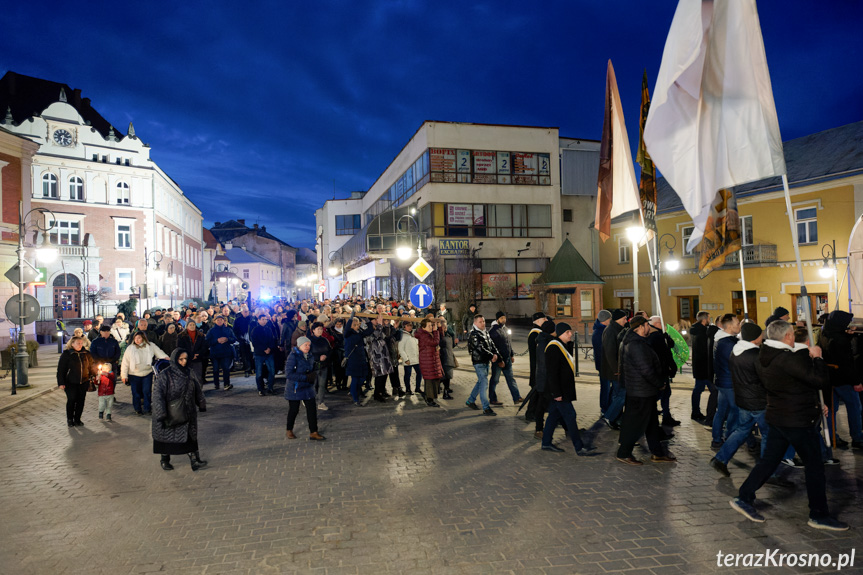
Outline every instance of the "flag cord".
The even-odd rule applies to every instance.
[[[785,197],[786,208],[788,216],[799,277],[801,296],[804,302],[804,312],[810,346],[815,346],[811,317],[811,311],[810,302],[805,283],[799,247],[799,241],[797,231],[794,220],[794,214],[792,210],[787,174],[782,174],[782,179]],[[827,427],[827,421],[822,409],[821,417],[822,433],[826,446],[831,448],[830,434]],[[819,398],[822,407],[824,404],[823,391],[819,389]]]

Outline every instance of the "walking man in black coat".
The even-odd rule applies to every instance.
[[[532,316],[533,326],[528,335],[527,341],[529,356],[529,385],[532,390],[525,415],[526,421],[534,421],[536,417],[535,413],[538,395],[535,390],[536,376],[537,338],[541,332],[541,326],[548,320],[543,312],[537,312]]]
[[[552,443],[553,433],[560,420],[564,421],[572,441],[576,454],[580,456],[594,455],[595,447],[585,445],[580,437],[575,410],[571,402],[576,401],[575,378],[575,360],[572,354],[572,329],[567,323],[561,322],[555,326],[556,337],[549,342],[544,350],[547,376],[547,390],[551,398],[548,417],[545,423],[542,440],[542,450],[561,452],[565,450]]]
[[[713,407],[711,411],[711,400],[708,400],[707,417],[700,410],[701,395],[706,387],[709,391],[711,399],[716,397],[716,389],[713,383],[712,360],[712,348],[713,336],[719,329],[711,324],[709,313],[701,310],[696,316],[696,321],[690,329],[692,348],[692,366],[695,383],[692,393],[691,400],[692,407],[691,414],[691,419],[701,423],[711,423],[717,400],[713,399]]]
[[[646,437],[652,462],[675,462],[676,458],[667,453],[661,442],[660,429],[656,407],[657,396],[667,384],[659,358],[650,346],[646,339],[650,329],[647,319],[638,315],[630,323],[630,328],[624,339],[620,349],[619,366],[620,382],[626,389],[626,404],[621,427],[617,460],[627,464],[637,466],[643,465],[642,461],[634,457],[632,452],[635,444],[644,433]]]
[[[823,407],[820,400],[818,390],[830,390],[828,368],[821,356],[821,349],[817,346],[810,347],[808,354],[803,351],[794,353],[794,326],[782,320],[773,320],[766,329],[767,338],[760,349],[757,369],[767,391],[766,421],[768,425],[767,444],[763,455],[739,489],[738,498],[731,501],[732,507],[754,522],[764,522],[765,518],[754,507],[756,491],[765,483],[779,464],[790,444],[803,459],[810,513],[809,526],[818,529],[837,531],[849,530],[849,525],[830,517],[826,495],[826,481],[819,434],[819,426]]]
[[[620,428],[616,421],[619,417],[625,404],[626,396],[626,390],[619,380],[619,354],[620,345],[617,338],[623,330],[626,323],[627,315],[625,311],[619,309],[612,312],[612,321],[604,331],[602,337],[602,362],[600,376],[611,381],[611,399],[608,408],[602,415],[602,419],[612,430],[619,430]]]

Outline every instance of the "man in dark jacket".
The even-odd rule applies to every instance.
[[[213,370],[213,380],[215,389],[220,389],[220,373],[223,373],[224,387],[226,391],[234,387],[230,382],[230,369],[233,362],[234,351],[232,345],[236,340],[233,330],[226,325],[226,317],[220,314],[214,318],[215,325],[206,333],[206,340],[209,346],[209,356],[212,362]]]
[[[611,321],[604,331],[602,338],[602,362],[600,374],[611,382],[611,395],[610,404],[602,416],[602,420],[613,430],[619,430],[620,428],[616,421],[620,416],[626,400],[626,391],[624,387],[619,381],[619,347],[618,336],[623,332],[627,317],[626,311],[618,309],[613,311]]]
[[[241,309],[241,313],[235,319],[233,327],[236,338],[240,345],[240,352],[244,365],[245,377],[249,377],[251,373],[252,367],[254,365],[249,340],[249,335],[250,329],[254,324],[254,319],[249,311],[247,306],[244,304]]]
[[[662,320],[660,316],[652,316],[649,320],[650,331],[647,338],[648,343],[660,359],[662,370],[666,385],[659,397],[663,417],[661,426],[674,427],[680,425],[680,421],[676,420],[671,416],[669,403],[671,394],[670,382],[677,373],[677,367],[671,350],[676,346],[669,335],[662,330]]]
[[[537,336],[536,341],[536,346],[537,350],[536,359],[535,394],[537,398],[534,411],[535,421],[535,429],[534,438],[541,439],[543,435],[545,414],[548,408],[550,397],[548,393],[547,378],[547,374],[544,351],[548,344],[554,339],[556,324],[550,319],[541,325],[540,332]]]
[[[825,398],[828,408],[828,428],[830,430],[832,446],[847,447],[847,442],[836,435],[835,417],[839,401],[845,404],[853,448],[863,448],[863,422],[861,422],[861,403],[859,393],[863,388],[854,360],[851,336],[847,330],[854,315],[840,310],[835,310],[830,313],[820,334],[820,346],[823,351],[823,357],[829,369],[832,392]]]
[[[637,315],[630,323],[630,328],[620,348],[619,361],[619,383],[626,387],[626,404],[620,433],[617,460],[630,465],[638,466],[643,465],[642,461],[634,457],[632,452],[635,444],[643,434],[646,438],[653,462],[673,462],[677,459],[669,454],[662,445],[659,423],[656,408],[656,399],[663,386],[667,385],[659,358],[647,342],[647,338],[650,328],[646,319]]]
[[[724,437],[730,435],[737,426],[738,410],[734,398],[734,392],[731,374],[728,362],[734,346],[737,342],[737,335],[740,329],[740,322],[736,315],[728,313],[723,315],[718,323],[720,328],[714,337],[714,357],[713,361],[715,380],[718,396],[718,401],[716,413],[713,419],[711,448],[717,449],[721,447]],[[723,424],[725,424],[725,432],[723,435]]]
[[[700,400],[705,387],[709,390],[710,396],[714,397],[716,393],[713,383],[712,362],[712,337],[718,329],[710,323],[711,319],[708,312],[700,311],[696,316],[696,322],[690,327],[692,355],[692,368],[695,381],[691,398],[692,407],[691,414],[691,419],[700,422],[712,422],[711,400],[708,400],[708,418],[700,411]]]
[[[576,364],[572,352],[573,347],[572,343],[573,333],[571,328],[568,324],[561,322],[556,325],[555,330],[556,337],[548,343],[544,351],[547,377],[547,391],[552,400],[549,407],[549,414],[544,427],[542,439],[542,450],[561,452],[565,451],[552,443],[553,433],[559,421],[563,420],[571,438],[576,454],[580,456],[594,455],[595,447],[585,445],[580,437],[575,411],[572,402],[577,400],[575,385]]]
[[[484,415],[495,416],[495,412],[491,409],[487,395],[489,363],[495,363],[498,359],[498,352],[493,342],[485,330],[485,318],[478,313],[474,318],[474,322],[468,338],[468,348],[477,377],[477,381],[466,402],[466,406],[472,409],[478,409],[475,402],[478,395],[480,399]]]
[[[499,360],[491,365],[491,374],[489,382],[489,394],[490,404],[496,406],[504,405],[498,399],[496,393],[496,386],[502,372],[514,402],[517,406],[523,401],[513,374],[512,366],[514,355],[506,323],[506,317],[503,311],[498,311],[496,315],[496,321],[489,330],[489,334],[499,353]],[[501,362],[505,363],[502,367],[498,364]]]
[[[762,435],[761,457],[763,457],[767,442],[768,427],[766,423],[765,414],[767,403],[767,393],[757,371],[757,363],[763,336],[761,328],[753,323],[744,323],[741,328],[741,340],[734,345],[731,356],[728,361],[732,379],[735,399],[739,411],[737,428],[731,433],[714,458],[710,460],[711,466],[725,476],[730,476],[727,467],[728,462],[747,439],[753,427],[757,424]]]
[[[257,324],[250,332],[250,342],[254,350],[256,381],[259,395],[263,397],[267,393],[273,394],[275,371],[274,357],[278,341],[269,325],[269,319],[264,312],[258,318]],[[267,382],[265,388],[263,376],[263,369],[266,365],[267,372]]]
[[[763,456],[740,487],[738,498],[731,501],[731,506],[752,521],[762,522],[766,519],[754,508],[755,494],[775,470],[790,444],[803,459],[810,512],[809,526],[819,529],[843,531],[848,529],[848,525],[830,517],[826,495],[826,481],[819,434],[819,426],[823,407],[819,397],[819,390],[828,390],[830,385],[827,365],[821,357],[821,349],[816,346],[810,348],[808,354],[804,351],[794,352],[794,325],[776,319],[767,329],[767,337],[760,349],[757,370],[767,392],[766,420],[768,425],[767,445]]]
[[[100,328],[100,336],[92,341],[90,349],[91,356],[99,363],[111,363],[113,373],[119,373],[118,364],[121,353],[119,345],[116,339],[111,334],[111,325],[103,324]]]
[[[605,412],[610,402],[611,384],[609,379],[603,377],[601,368],[602,364],[602,336],[607,326],[611,323],[612,315],[610,311],[604,309],[599,312],[593,327],[592,338],[592,345],[595,368],[599,374],[600,390],[600,395],[599,400],[601,413]]]
[[[537,342],[537,338],[541,331],[540,327],[548,320],[543,312],[536,312],[532,317],[533,326],[530,331],[527,339],[529,358],[529,368],[530,372],[529,379],[529,386],[534,390],[536,381]],[[538,394],[534,391],[528,395],[530,395],[530,399],[527,406],[525,417],[526,421],[534,421]]]
[[[765,323],[765,327],[767,327],[774,321],[779,320],[788,322],[790,318],[790,312],[785,308],[779,305],[774,311],[767,319]]]

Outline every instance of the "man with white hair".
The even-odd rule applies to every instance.
[[[663,331],[662,320],[660,316],[656,315],[649,318],[648,324],[650,329],[647,339],[648,344],[656,353],[660,360],[663,374],[667,384],[664,389],[660,392],[659,397],[662,413],[662,427],[674,427],[680,425],[680,421],[676,420],[671,416],[669,402],[671,394],[671,381],[677,373],[677,365],[672,354],[675,344],[669,335]]]

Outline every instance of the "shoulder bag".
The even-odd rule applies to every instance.
[[[188,412],[186,408],[186,394],[184,390],[182,395],[176,399],[167,402],[166,416],[164,423],[165,427],[171,428],[178,427],[187,423],[189,418]],[[169,395],[170,386],[166,386],[166,395]],[[170,377],[166,374],[167,381],[170,382]]]

